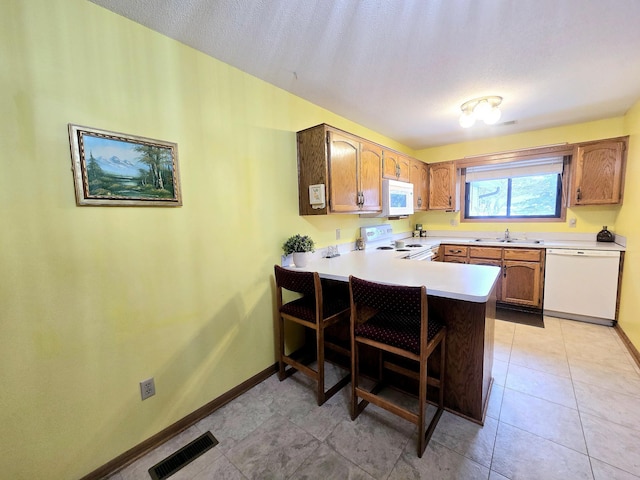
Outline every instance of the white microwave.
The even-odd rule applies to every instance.
[[[382,212],[374,214],[361,214],[362,217],[387,217],[406,216],[414,213],[413,184],[411,183],[388,179],[382,179]]]
[[[414,214],[413,184],[390,179],[383,179],[382,190],[382,203],[384,216],[402,216]]]
[[[382,178],[382,212],[378,213],[361,213],[360,216],[369,218],[374,217],[397,217],[413,215],[413,183],[403,182],[396,180],[391,180],[387,178]]]

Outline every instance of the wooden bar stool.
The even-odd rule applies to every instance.
[[[418,458],[422,456],[440,417],[444,406],[445,350],[446,328],[437,318],[428,319],[428,311],[426,287],[393,286],[371,282],[350,276],[352,366],[351,370],[352,380],[351,419],[355,420],[368,404],[372,403],[413,423],[418,426]],[[378,395],[382,387],[382,374],[385,369],[418,380],[418,412],[415,413]],[[377,349],[379,357],[378,383],[369,391],[358,385],[359,367],[358,349],[360,345],[366,345]],[[428,426],[426,427],[427,385],[432,385],[439,389],[437,410]],[[439,378],[428,377],[428,359],[440,344],[440,361]],[[390,354],[417,362],[419,366],[418,372],[384,359]]]
[[[317,381],[317,404],[321,405],[350,381],[349,373],[325,392],[325,348],[333,350],[345,356],[350,358],[350,350],[330,341],[325,338],[325,329],[341,321],[348,322],[350,317],[350,302],[347,295],[331,295],[323,296],[323,290],[320,278],[317,272],[308,272],[291,270],[275,265],[276,297],[278,312],[278,335],[279,379],[283,380],[297,370]],[[294,322],[314,331],[316,340],[315,356],[317,361],[317,371],[299,361],[285,354],[284,331],[285,324],[284,320]],[[287,303],[283,303],[283,289],[303,295],[301,297]]]

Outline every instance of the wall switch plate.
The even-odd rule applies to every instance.
[[[154,395],[155,395],[155,386],[153,377],[148,379],[140,382],[141,399],[144,400]]]
[[[571,228],[575,228],[577,223],[577,219],[574,217],[575,218],[570,218],[569,223],[569,227]]]
[[[453,226],[458,226],[458,222],[457,219],[450,219],[450,225]]]
[[[339,240],[341,236],[341,232],[339,228],[337,229],[336,230],[336,240]]]

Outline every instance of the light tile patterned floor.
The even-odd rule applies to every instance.
[[[170,479],[369,479],[433,479],[546,480],[591,479],[595,480],[640,479],[640,371],[612,328],[546,317],[544,329],[501,321],[496,323],[494,380],[487,417],[483,428],[445,411],[422,459],[416,456],[416,430],[413,425],[371,405],[353,423],[348,415],[348,386],[319,408],[309,381],[299,373],[280,383],[275,375],[128,467],[112,476],[110,480],[149,479],[147,469],[209,429],[221,443],[174,475]]]

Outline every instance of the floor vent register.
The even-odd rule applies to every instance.
[[[218,444],[218,440],[209,432],[208,432],[194,440],[152,467],[148,471],[153,480],[164,480],[181,469]]]

